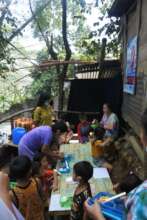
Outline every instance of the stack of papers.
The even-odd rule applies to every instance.
[[[106,168],[94,168],[94,172],[93,177],[96,179],[109,178],[110,178],[109,174]]]

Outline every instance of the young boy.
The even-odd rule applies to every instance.
[[[92,197],[91,188],[89,182],[89,181],[93,176],[93,168],[91,164],[89,162],[85,161],[81,161],[81,162],[76,163],[73,168],[73,181],[75,181],[79,184],[78,185],[75,191],[73,199],[73,203],[72,205],[70,219],[73,220],[82,220],[86,218],[83,206],[85,201],[90,197]]]
[[[44,209],[43,205],[42,194],[39,182],[37,179],[33,179],[31,178],[32,170],[32,164],[30,160],[27,156],[22,156],[15,158],[12,162],[10,166],[10,174],[16,181],[16,186],[10,192],[11,197],[13,202],[19,210],[26,220],[44,220]]]

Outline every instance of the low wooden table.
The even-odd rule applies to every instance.
[[[55,215],[53,216],[60,215],[69,215],[70,211],[70,209],[61,208],[60,201],[61,196],[73,196],[76,186],[77,185],[67,180],[71,179],[72,175],[72,169],[74,164],[79,161],[85,160],[91,162],[93,165],[95,167],[92,161],[91,152],[91,146],[88,142],[88,144],[72,144],[62,145],[60,150],[66,154],[71,154],[73,155],[73,159],[69,162],[70,168],[70,173],[68,174],[64,174],[60,177],[59,184],[59,189],[58,191],[51,194],[50,204],[49,211],[50,215]],[[107,192],[115,194],[114,193],[112,183],[108,173],[106,169],[104,168],[94,168],[94,177],[96,174],[97,178],[92,178],[90,182],[92,191],[93,196],[94,195],[99,192]]]

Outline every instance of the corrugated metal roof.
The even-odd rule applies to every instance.
[[[99,63],[86,65],[77,65],[75,68],[75,75],[77,79],[106,79],[113,78],[116,74],[117,73],[121,73],[121,64],[119,60],[107,60],[102,63],[101,68]]]
[[[118,17],[120,17],[127,12],[132,5],[134,3],[138,1],[134,0],[115,0],[109,12],[109,16]]]

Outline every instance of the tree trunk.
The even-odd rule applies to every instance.
[[[61,0],[62,10],[62,33],[65,50],[65,61],[69,61],[71,57],[71,50],[68,42],[67,35],[67,0]],[[62,68],[58,65],[56,66],[57,76],[58,74],[59,90],[59,110],[61,110],[63,109],[64,91],[63,92],[64,86],[64,81],[66,77],[68,68],[68,64],[64,64]],[[38,20],[32,9],[31,4],[31,0],[29,0],[30,6],[30,7],[32,14],[33,18],[35,19],[38,26],[40,32],[46,44],[48,52],[54,60],[58,60],[58,56],[54,50],[53,45],[53,38],[51,35],[51,40],[49,41],[48,37],[44,35],[43,31],[42,30]]]
[[[71,50],[68,42],[67,35],[67,0],[61,0],[62,6],[62,32],[64,45],[66,53],[65,57],[65,61],[69,61],[71,57]],[[60,75],[59,76],[59,110],[63,110],[64,90],[63,92],[64,86],[64,81],[66,77],[68,68],[68,64],[64,64]]]

